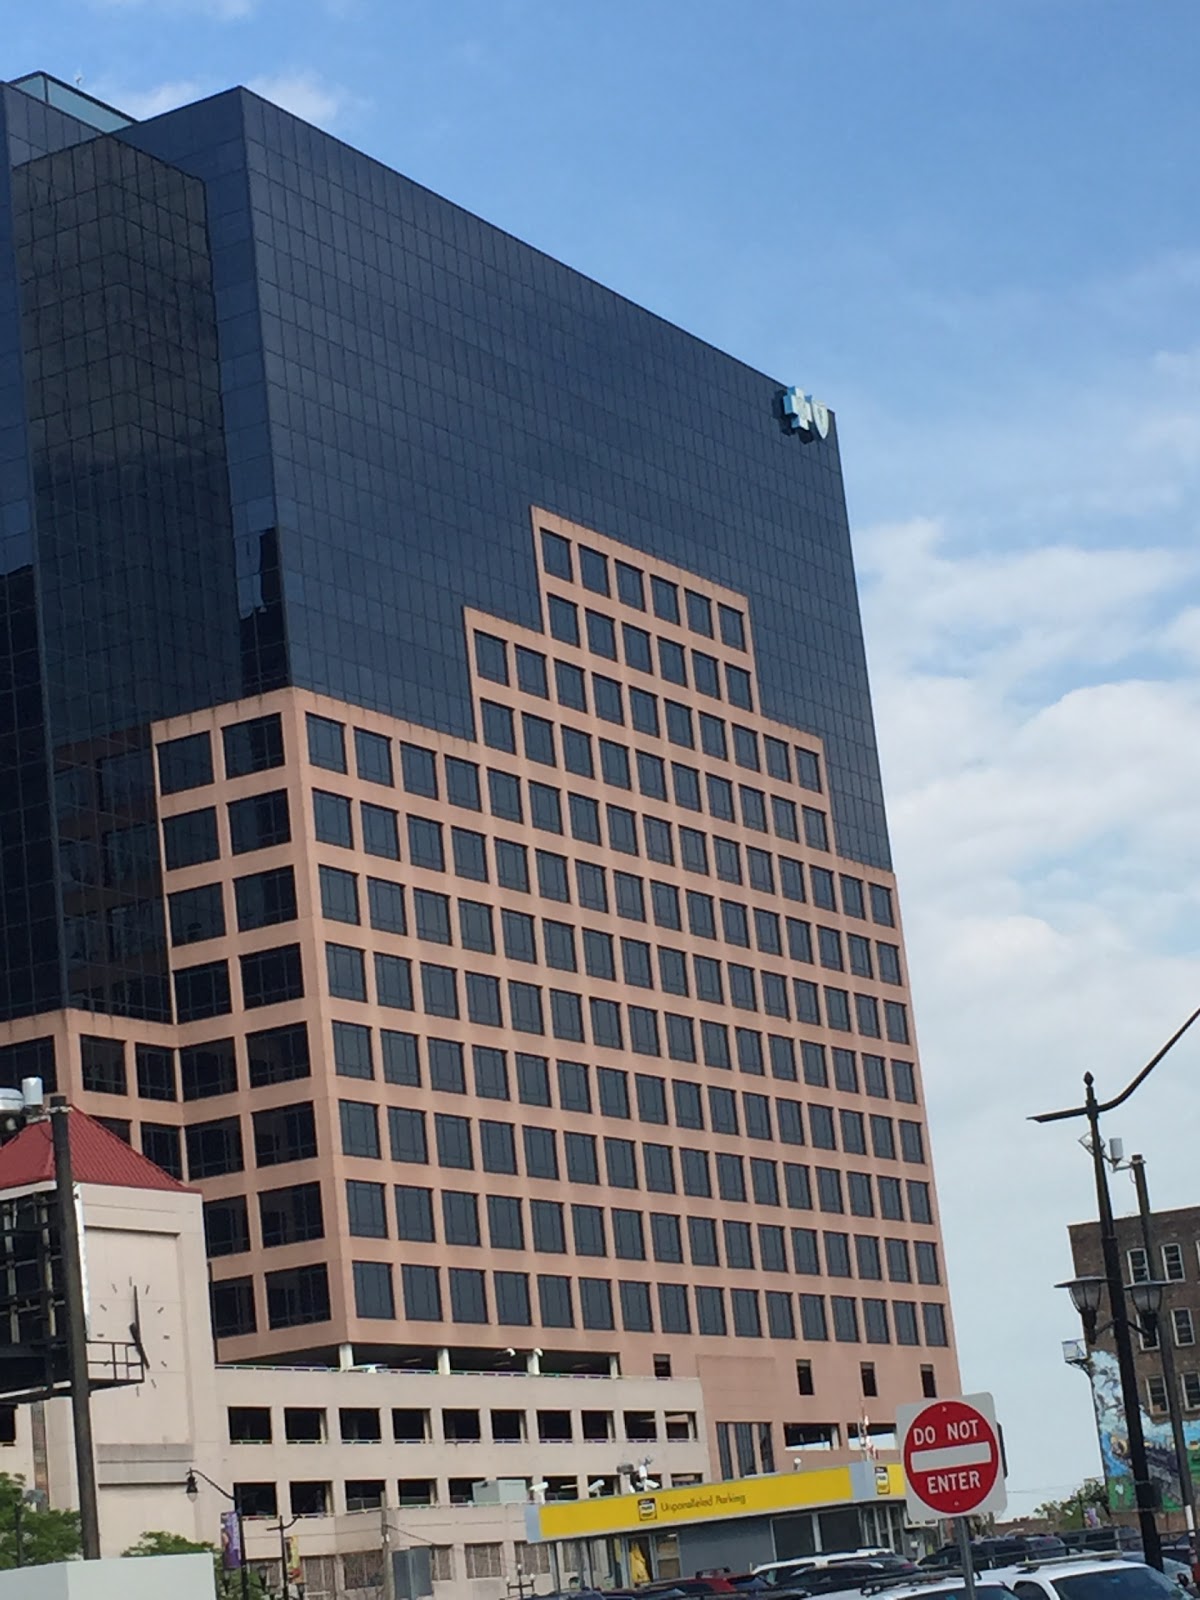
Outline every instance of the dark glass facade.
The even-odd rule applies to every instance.
[[[780,385],[241,89],[107,134],[11,86],[2,91],[8,159],[0,165],[0,767],[18,776],[0,795],[0,1017],[71,1004],[150,1017],[168,1015],[160,886],[145,726],[151,720],[290,683],[463,737],[474,732],[461,607],[474,605],[525,626],[541,626],[530,508],[537,505],[748,595],[763,711],[823,736],[839,850],[878,867],[889,858],[836,437],[804,444],[783,423]]]

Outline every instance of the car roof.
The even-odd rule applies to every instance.
[[[750,1571],[756,1573],[793,1567],[826,1566],[852,1561],[896,1555],[894,1551],[886,1547],[862,1547],[854,1550],[818,1553],[756,1564]]]
[[[940,1577],[936,1582],[926,1584],[912,1583],[879,1589],[874,1586],[869,1586],[871,1592],[878,1596],[878,1600],[920,1600],[924,1597],[930,1597],[934,1600],[940,1594],[949,1593],[963,1588],[964,1580],[961,1574]],[[1004,1594],[1009,1592],[1006,1585],[997,1580],[994,1573],[976,1575],[976,1592],[988,1590]]]
[[[1059,1556],[1014,1563],[1010,1566],[993,1569],[993,1574],[1004,1573],[1006,1581],[1010,1575],[1014,1578],[1043,1575],[1048,1577],[1105,1571],[1113,1569],[1141,1569],[1146,1563],[1130,1559],[1125,1553],[1114,1552],[1106,1559],[1104,1552],[1089,1552],[1078,1556]]]

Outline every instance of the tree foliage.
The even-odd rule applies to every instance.
[[[129,1557],[157,1556],[206,1552],[213,1557],[217,1600],[243,1600],[241,1570],[227,1571],[223,1568],[220,1553],[210,1544],[189,1539],[185,1536],[162,1530],[153,1530],[142,1534],[136,1543],[124,1551],[123,1555]],[[251,1600],[269,1600],[269,1592],[264,1586],[256,1570],[250,1567],[248,1591]]]
[[[1096,1478],[1088,1478],[1070,1495],[1059,1501],[1048,1501],[1036,1507],[1033,1515],[1051,1522],[1057,1530],[1079,1529],[1085,1526],[1089,1508],[1094,1510],[1103,1522],[1110,1520],[1107,1490],[1103,1480]]]
[[[81,1553],[79,1513],[28,1504],[25,1499],[26,1489],[24,1477],[0,1472],[0,1571],[19,1566],[38,1566],[73,1558]]]

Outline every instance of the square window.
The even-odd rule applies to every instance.
[[[547,605],[550,634],[554,639],[572,646],[578,646],[580,639],[577,606],[553,594],[547,597]]]
[[[511,774],[497,769],[488,768],[489,803],[492,816],[519,823],[523,821],[520,780]]]
[[[524,692],[539,698],[548,699],[549,694],[546,665],[546,657],[540,653],[519,645],[515,649],[518,686]]]
[[[494,635],[482,632],[477,630],[474,634],[476,669],[479,676],[498,683],[507,685],[509,681],[507,646],[504,640]]]
[[[644,575],[641,569],[617,559],[615,563],[616,570],[618,598],[625,604],[640,610],[645,610]]]
[[[426,748],[407,743],[401,743],[401,765],[403,785],[407,792],[436,799],[438,794],[436,759],[434,752]]]
[[[570,541],[546,529],[541,529],[542,562],[545,570],[549,575],[569,581],[574,579]]]

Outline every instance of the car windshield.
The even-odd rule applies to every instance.
[[[1154,1568],[1139,1566],[1113,1567],[1085,1573],[1078,1573],[1052,1578],[1052,1586],[1063,1600],[1162,1600],[1166,1597],[1176,1600],[1179,1587]]]

